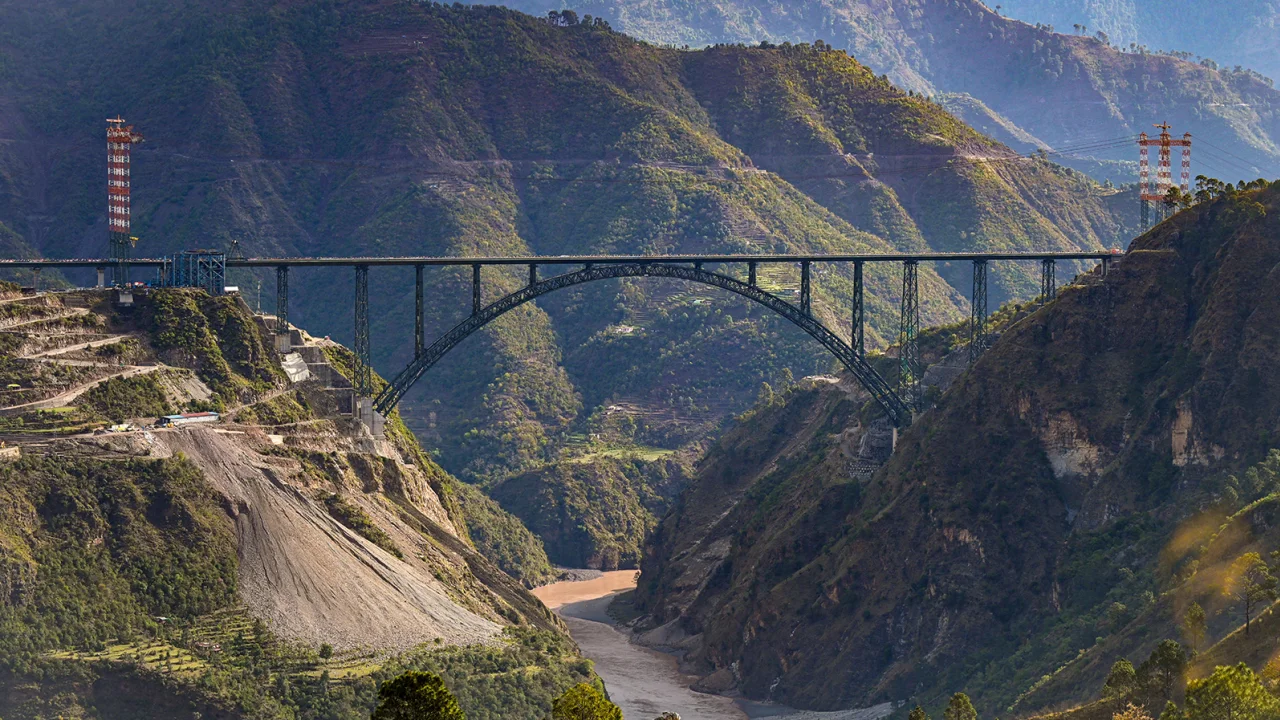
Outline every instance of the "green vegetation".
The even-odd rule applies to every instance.
[[[345,526],[398,558],[403,558],[403,553],[386,532],[377,525],[364,509],[351,502],[338,493],[323,493],[322,501],[332,517]]]
[[[540,538],[551,561],[564,567],[588,567],[608,570],[639,567],[644,540],[690,473],[690,469],[677,460],[616,459],[601,455],[588,463],[575,460],[559,462],[509,478],[486,488],[488,494]]]
[[[304,394],[300,392],[292,391],[248,406],[238,411],[233,418],[236,422],[272,426],[280,426],[289,425],[315,418],[314,414]]]
[[[152,292],[143,306],[144,324],[150,331],[153,345],[168,364],[192,368],[223,402],[233,402],[242,388],[258,393],[268,392],[283,376],[274,364],[249,313],[236,306],[233,297],[211,297],[201,292],[183,289],[164,289]]]
[[[111,378],[95,386],[81,396],[80,405],[84,410],[118,423],[131,418],[157,417],[174,413],[165,392],[153,375],[141,375],[127,378]]]
[[[91,648],[117,639],[130,640],[155,632],[157,615],[190,619],[234,602],[236,587],[236,544],[218,500],[205,483],[198,469],[184,459],[100,461],[78,458],[28,456],[0,467],[0,482],[4,496],[2,551],[7,602],[0,609],[0,661],[14,670],[29,669],[41,652],[59,648]]]
[[[622,712],[597,687],[583,683],[572,688],[554,701],[551,716],[552,720],[622,720]]]
[[[431,673],[409,671],[385,683],[378,690],[379,703],[371,716],[372,720],[465,720],[465,716],[456,699],[444,684],[440,677]]]
[[[516,517],[507,511],[477,487],[459,482],[456,489],[469,538],[478,551],[505,572],[531,588],[554,581],[556,576],[541,541]]]

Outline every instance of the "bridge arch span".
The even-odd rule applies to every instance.
[[[577,285],[608,279],[643,277],[673,278],[717,287],[747,298],[769,309],[801,328],[835,356],[873,397],[896,426],[902,427],[911,423],[911,410],[882,376],[847,344],[808,313],[761,288],[722,274],[706,271],[698,267],[648,262],[643,263],[590,266],[578,271],[558,275],[526,286],[481,309],[453,328],[420,353],[374,400],[374,409],[385,415],[393,409],[403,396],[429,369],[466,338],[502,315],[545,294]]]

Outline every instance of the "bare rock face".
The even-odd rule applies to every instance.
[[[1259,460],[1277,442],[1272,419],[1280,415],[1280,354],[1275,353],[1280,304],[1271,290],[1280,265],[1280,186],[1203,202],[1142,237],[1106,278],[1096,273],[1062,292],[1057,301],[1019,320],[905,432],[887,466],[873,474],[849,473],[850,433],[862,432],[862,402],[834,385],[796,390],[783,402],[759,408],[714,447],[647,547],[638,594],[647,641],[680,649],[708,688],[731,686],[748,697],[825,710],[915,698],[929,701],[966,688],[983,708],[1004,711],[1028,688],[1125,621],[1105,612],[1115,602],[1139,612],[1168,578],[1134,573],[1170,573],[1160,551],[1182,519],[1218,503],[1215,473],[1238,470]],[[1100,661],[1066,682],[1022,700],[1018,712],[1094,695],[1107,665]],[[1142,656],[1144,634],[1134,633],[1105,652]],[[1160,616],[1144,620],[1153,628],[1171,621]]]

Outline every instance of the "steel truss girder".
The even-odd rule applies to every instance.
[[[903,427],[911,423],[911,409],[894,391],[891,385],[851,347],[802,309],[754,286],[728,276],[682,265],[655,263],[638,263],[622,265],[602,265],[556,276],[522,288],[477,311],[438,339],[391,381],[374,401],[375,409],[384,415],[390,412],[414,383],[444,356],[466,338],[505,313],[542,295],[584,283],[616,278],[655,277],[678,279],[719,287],[759,303],[798,326],[820,343],[839,360],[869,392],[896,426]]]

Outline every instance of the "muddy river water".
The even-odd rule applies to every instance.
[[[614,627],[605,610],[617,594],[635,587],[635,570],[604,573],[604,577],[578,582],[562,582],[539,588],[533,592],[565,620],[572,636],[587,657],[594,661],[597,672],[605,682],[611,699],[622,708],[625,720],[653,720],[666,711],[678,712],[682,720],[745,720],[749,717],[731,699],[694,692],[688,688],[698,678],[682,675],[673,656],[630,643],[627,634]]]
[[[655,720],[665,711],[677,712],[682,720],[880,720],[894,709],[888,703],[869,708],[830,712],[805,712],[776,705],[748,702],[694,692],[689,688],[698,678],[680,673],[674,656],[630,643],[628,635],[616,628],[607,613],[608,606],[618,594],[634,588],[636,583],[636,571],[607,572],[593,580],[560,582],[533,590],[534,594],[562,617],[583,653],[595,663],[596,671],[604,681],[612,700],[623,709],[624,720]]]

